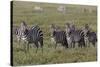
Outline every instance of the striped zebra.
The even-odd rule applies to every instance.
[[[85,45],[83,33],[80,33],[83,31],[79,29],[76,29],[75,25],[72,24],[72,25],[69,23],[67,23],[66,26],[66,36],[67,34],[66,38],[67,36],[67,41],[69,46],[74,48],[75,47],[75,43],[79,43],[78,44],[79,47],[83,47],[84,46],[85,48]]]
[[[68,48],[68,45],[66,37],[66,32],[57,28],[53,23],[51,26],[52,31],[51,36],[53,38],[51,38],[55,43],[55,50],[56,48],[58,43],[61,43],[63,47],[64,46],[66,48]]]
[[[82,30],[82,31],[84,34],[84,38],[86,46],[88,46],[89,41],[88,40],[87,33],[90,32],[90,28],[88,24],[85,24]]]
[[[91,29],[88,24],[85,24],[83,29],[82,30],[83,34],[84,32],[84,37],[86,45],[88,46],[88,44],[92,43],[94,47],[97,41],[97,34],[93,31]],[[90,46],[90,45],[89,44],[89,46]]]
[[[24,21],[22,22],[21,22],[20,26],[16,28],[16,32],[15,32],[19,45],[21,40],[25,40],[24,35],[25,30],[28,29],[27,25]]]
[[[27,44],[27,50],[29,50],[29,44],[30,44],[34,43],[37,48],[36,51],[36,53],[39,47],[39,44],[41,46],[42,50],[43,53],[43,33],[39,26],[37,24],[36,26],[32,26],[30,29],[26,29],[24,33],[25,38],[24,36],[25,40],[26,38]]]
[[[69,47],[74,47],[73,41],[73,37],[71,36],[71,32],[74,32],[76,29],[74,25],[69,23],[66,23],[66,27],[65,25],[66,29],[65,28],[66,32],[66,37],[68,44]]]

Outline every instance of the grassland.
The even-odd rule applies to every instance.
[[[24,21],[30,26],[38,24],[41,28],[43,30],[44,36],[44,51],[42,54],[40,47],[37,53],[35,53],[36,48],[32,47],[33,48],[30,48],[29,52],[25,53],[24,48],[25,44],[22,43],[19,45],[16,39],[15,35],[13,35],[13,59],[14,65],[28,65],[35,64],[33,65],[42,64],[48,64],[65,63],[78,62],[95,61],[97,60],[97,47],[93,47],[90,43],[91,46],[86,48],[77,48],[79,47],[73,48],[63,49],[63,47],[59,44],[57,47],[57,49],[54,49],[54,44],[51,43],[50,38],[50,30],[49,25],[52,24],[52,23],[57,25],[64,29],[65,27],[65,23],[68,21],[73,21],[75,25],[79,28],[83,26],[86,23],[88,23],[92,29],[92,30],[97,32],[97,7],[93,6],[88,6],[76,5],[72,5],[68,4],[67,6],[65,3],[66,8],[66,12],[65,14],[61,14],[63,13],[57,11],[57,7],[60,7],[58,6],[63,4],[56,4],[42,3],[24,2],[13,2],[13,25],[15,26],[19,26],[22,20],[23,21]],[[41,12],[34,11],[34,7],[36,6],[41,6],[44,10]],[[83,11],[83,9],[87,9],[87,11]],[[89,10],[92,10],[92,12],[89,12]]]

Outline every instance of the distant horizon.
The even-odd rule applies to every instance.
[[[25,1],[30,2],[28,1],[33,2],[39,2],[50,3],[54,3],[58,4],[56,3],[61,4],[70,4],[83,5],[88,5],[93,6],[91,5],[97,6],[98,2],[95,0],[82,0],[84,1],[80,0],[63,0],[65,1],[61,0],[56,0],[58,1],[54,0],[53,1],[51,0],[11,0],[14,1]],[[95,3],[93,3],[94,1]],[[97,2],[95,2],[95,1],[96,1]]]

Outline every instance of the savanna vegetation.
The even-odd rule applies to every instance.
[[[96,32],[97,32],[97,7],[95,6],[79,5],[63,4],[66,7],[66,9],[65,13],[60,13],[62,12],[57,11],[57,9],[61,4],[46,3],[42,3],[28,2],[14,1],[13,4],[13,26],[19,26],[21,22],[21,21],[25,21],[30,28],[33,25],[39,25],[42,30],[43,30],[44,38],[44,43],[43,52],[42,54],[41,49],[40,47],[37,53],[35,53],[36,48],[31,44],[31,49],[30,47],[29,52],[25,52],[24,49],[25,43],[24,45],[22,41],[20,44],[18,43],[15,35],[13,33],[13,61],[14,65],[27,65],[48,64],[66,63],[81,62],[96,61],[97,59],[97,47],[93,47],[92,43],[91,45],[90,43],[90,47],[82,48],[77,47],[77,44],[75,48],[71,48],[65,49],[59,44],[55,50],[54,45],[55,44],[51,43],[50,36],[50,24],[55,24],[59,26],[63,29],[65,29],[65,24],[69,21],[73,22],[78,28],[83,27],[84,24],[88,23],[92,30]],[[35,6],[39,6],[44,9],[42,10],[44,11],[35,11],[34,8]]]

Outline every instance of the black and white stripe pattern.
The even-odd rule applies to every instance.
[[[23,43],[27,43],[27,49],[29,49],[29,44],[34,43],[38,50],[39,45],[39,43],[42,49],[43,52],[43,33],[39,26],[37,25],[31,27],[30,29],[28,28],[26,23],[24,22],[23,22],[19,25],[21,26],[16,29],[16,33],[17,39],[20,45],[21,40],[25,42]],[[26,45],[25,44],[25,46],[26,46]],[[36,51],[37,53],[37,50]]]
[[[82,33],[84,34],[84,38],[86,46],[88,46],[89,42],[87,35],[88,32],[90,32],[90,28],[88,24],[85,24],[83,28],[82,29]]]
[[[85,46],[84,41],[83,33],[80,33],[83,31],[79,29],[76,29],[75,25],[68,23],[66,25],[66,35],[68,36],[66,36],[68,44],[70,47],[75,47],[75,43],[78,43],[79,48],[80,47]]]
[[[88,44],[92,43],[95,47],[95,45],[97,41],[97,34],[93,31],[91,29],[88,24],[85,24],[83,29],[82,30],[83,34],[84,32],[84,37],[86,45],[89,46],[91,46]]]
[[[17,39],[19,43],[19,45],[21,40],[25,40],[25,38],[24,33],[26,29],[28,29],[27,25],[24,21],[19,25],[21,26],[17,28],[15,33],[17,37]]]
[[[28,47],[29,50],[29,44],[34,43],[38,50],[39,45],[39,43],[42,49],[43,52],[43,33],[39,26],[37,25],[35,26],[34,26],[30,29],[25,31],[24,34],[26,37],[25,37],[28,43],[27,47]],[[37,53],[37,50],[36,51]]]
[[[95,47],[97,40],[97,34],[94,32],[88,32],[87,35],[89,43],[93,43],[91,44]]]
[[[66,32],[57,28],[56,26],[52,24],[51,27],[52,31],[52,35],[51,33],[53,41],[55,41],[56,45],[55,43],[55,49],[57,47],[57,43],[60,43],[67,48],[68,48],[68,45],[66,37]]]

